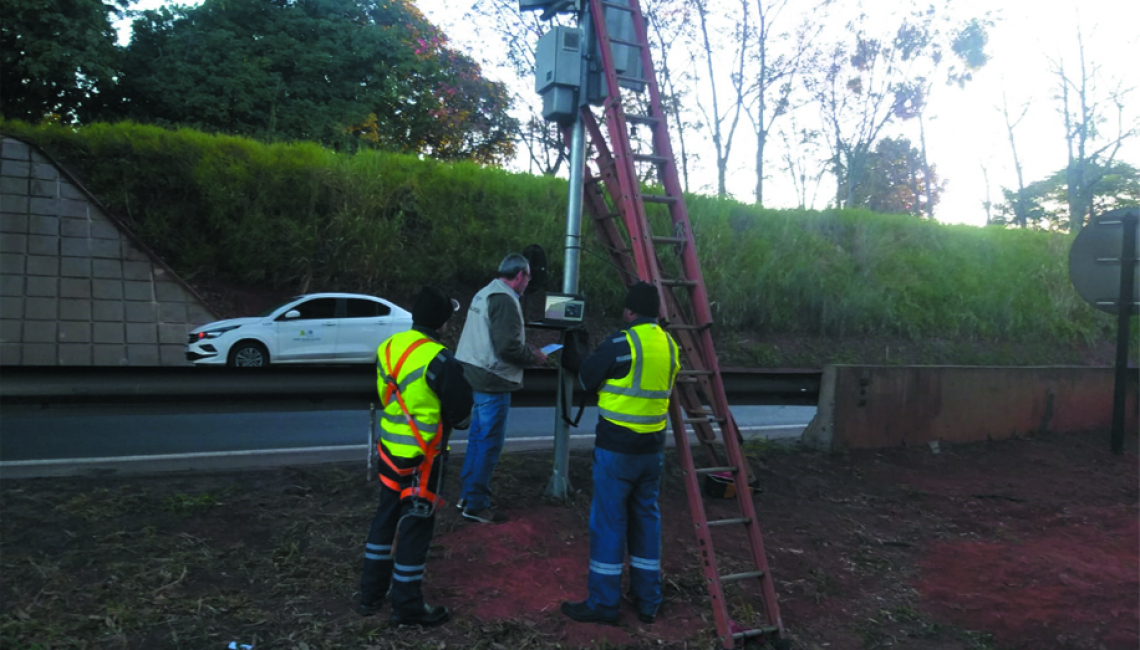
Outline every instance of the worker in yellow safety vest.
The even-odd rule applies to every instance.
[[[641,623],[654,623],[661,603],[661,523],[658,498],[662,474],[667,412],[672,391],[680,366],[678,345],[658,324],[660,298],[657,287],[641,281],[627,291],[624,315],[628,325],[608,336],[580,366],[579,379],[584,390],[599,392],[593,475],[593,496],[590,519],[590,558],[587,600],[562,603],[561,611],[574,621],[615,624],[620,620],[621,578],[627,552],[629,557],[630,592]]]
[[[447,443],[452,429],[465,429],[470,425],[473,397],[461,365],[439,340],[458,304],[436,288],[424,287],[415,299],[412,311],[413,327],[384,341],[377,350],[377,386],[382,407],[379,443],[381,493],[379,505],[369,531],[363,564],[358,612],[367,617],[379,611],[387,595],[392,601],[391,625],[441,625],[449,619],[447,607],[426,605],[421,591],[426,561],[434,529],[435,511],[442,502],[439,492],[443,483],[448,456]]]

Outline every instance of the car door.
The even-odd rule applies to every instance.
[[[278,352],[275,362],[289,363],[304,362],[325,362],[333,360],[338,336],[337,298],[313,298],[298,304],[277,317]],[[291,318],[287,317],[293,312],[298,312],[299,316]]]
[[[341,319],[338,331],[337,354],[339,360],[355,363],[365,363],[374,361],[378,345],[393,333],[388,325],[392,319],[390,307],[382,302],[365,298],[346,298],[345,318]]]

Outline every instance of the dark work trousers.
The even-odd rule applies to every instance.
[[[419,499],[400,499],[399,493],[381,484],[380,500],[367,540],[360,587],[362,603],[372,603],[383,599],[390,586],[393,615],[403,617],[422,614],[424,607],[422,587],[426,561],[434,531],[435,515],[427,501]],[[429,481],[430,489],[437,494],[444,481],[448,452],[444,451],[435,461]],[[417,516],[417,510],[424,514],[431,512],[430,516]]]

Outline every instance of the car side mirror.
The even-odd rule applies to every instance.
[[[300,318],[301,315],[299,311],[294,309],[295,310],[290,310],[284,314],[283,319],[295,319]]]

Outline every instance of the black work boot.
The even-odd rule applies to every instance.
[[[441,625],[450,619],[450,614],[447,608],[443,606],[430,606],[425,603],[422,612],[403,616],[393,613],[389,622],[392,627],[417,625],[425,627],[432,627]]]
[[[359,602],[357,606],[357,613],[363,617],[368,617],[377,613],[383,606],[391,594],[391,587],[383,596],[375,599],[368,599],[362,594]]]
[[[618,616],[607,616],[589,607],[585,601],[576,602],[564,601],[561,606],[562,613],[573,620],[580,622],[588,622],[605,624],[610,625],[617,625],[618,621]]]

